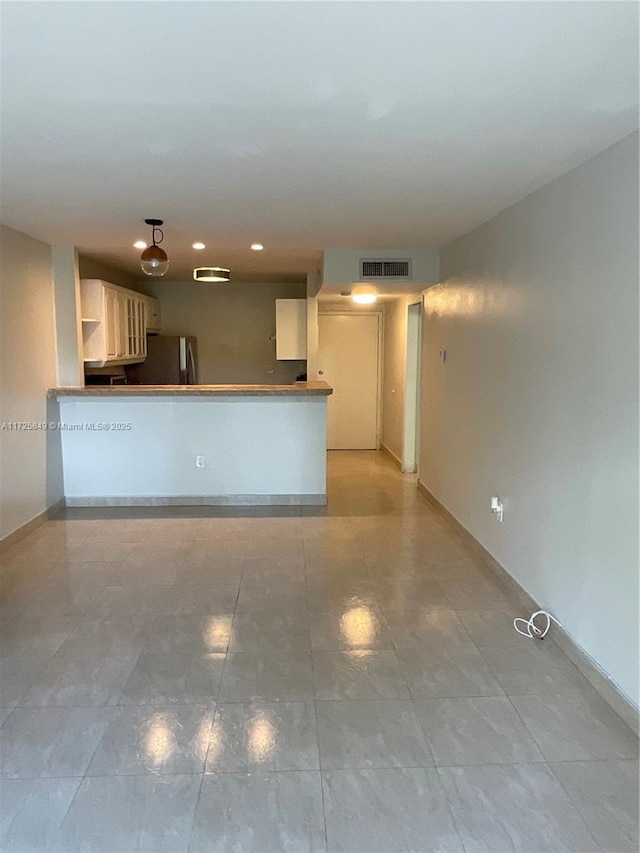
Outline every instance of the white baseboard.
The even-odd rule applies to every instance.
[[[636,734],[640,733],[639,710],[631,699],[616,685],[602,668],[564,629],[554,626],[554,641],[565,653],[578,669],[589,681],[602,697]],[[422,481],[418,480],[418,490],[450,524],[469,548],[477,554],[491,571],[523,606],[527,614],[539,610],[540,606],[493,556],[430,491]]]

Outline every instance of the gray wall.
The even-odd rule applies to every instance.
[[[142,282],[134,277],[114,268],[109,265],[83,255],[79,255],[79,274],[80,278],[97,279],[109,282],[116,285],[142,292],[147,292],[146,282]]]
[[[534,193],[490,221],[444,248],[441,255],[442,286],[426,291],[423,343],[420,479],[535,599],[559,619],[568,633],[637,705],[638,695],[638,141],[637,133]],[[505,506],[504,524],[497,524],[488,509],[491,495],[502,496]],[[440,347],[448,349],[446,365],[437,361]]]
[[[54,296],[50,246],[0,225],[0,385],[2,389],[0,422],[46,422],[57,419],[55,406],[47,410],[46,390],[57,384]],[[23,430],[1,429],[0,437],[0,538],[3,538],[44,511],[62,497],[62,479],[59,458],[59,445],[57,433],[44,430]],[[49,476],[47,472],[48,450],[50,459]]]
[[[183,334],[196,336],[198,340],[199,380],[200,384],[286,384],[295,381],[297,375],[306,370],[306,361],[275,361],[275,341],[268,340],[275,332],[275,299],[280,298],[306,298],[306,284],[231,283],[227,284],[181,283],[158,281],[149,283],[144,290],[160,299],[162,319],[162,334]]]

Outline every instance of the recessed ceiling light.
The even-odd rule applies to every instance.
[[[196,250],[204,250],[206,247],[204,243],[200,242],[195,242],[192,244],[192,248]]]
[[[148,245],[145,241],[139,240],[132,244],[134,248],[142,250],[143,249],[147,249]]]
[[[255,244],[251,244],[251,249],[255,251],[260,251],[264,249],[263,245],[259,243],[253,243]]]

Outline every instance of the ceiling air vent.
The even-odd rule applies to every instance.
[[[411,264],[409,259],[360,259],[360,278],[366,280],[383,278],[406,279],[411,279]]]

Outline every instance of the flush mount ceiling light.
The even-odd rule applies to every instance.
[[[145,249],[141,255],[141,268],[146,275],[154,277],[161,277],[167,272],[169,264],[168,258],[166,252],[157,245],[162,242],[164,238],[164,234],[160,227],[164,221],[157,219],[145,219],[145,224],[152,226],[152,245]]]
[[[145,249],[146,249],[148,245],[145,241],[139,240],[133,244],[133,247],[140,250]]]
[[[264,248],[263,244],[257,243],[253,243],[250,248],[255,251],[262,251]]]
[[[230,270],[225,268],[217,267],[202,267],[193,269],[193,276],[194,280],[204,282],[228,282],[230,279]]]
[[[353,302],[360,304],[371,304],[376,302],[378,297],[376,288],[371,285],[355,285],[351,291],[351,297]]]
[[[194,250],[204,250],[206,247],[204,243],[202,242],[195,242],[191,245]]]

